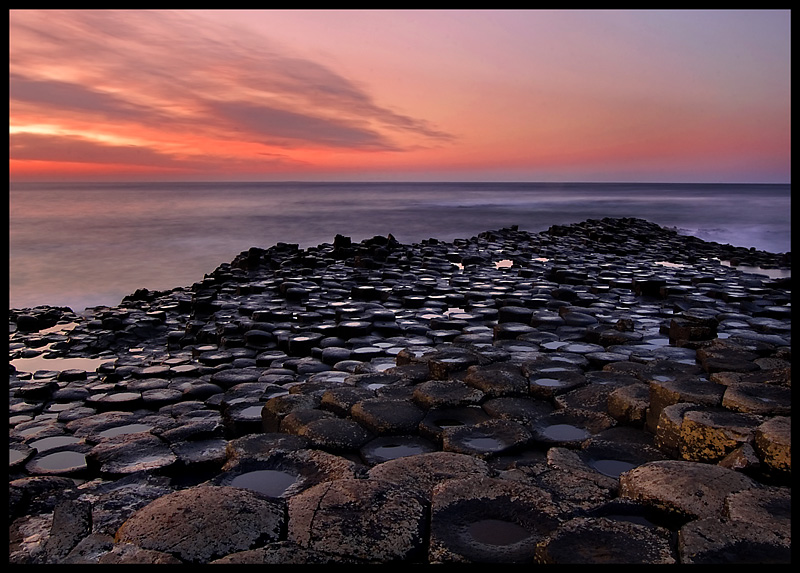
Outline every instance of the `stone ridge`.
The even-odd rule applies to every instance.
[[[307,250],[292,244],[250,248],[190,286],[164,291],[137,290],[114,307],[95,307],[80,315],[60,306],[9,310],[10,563],[674,563],[790,562],[791,280],[741,272],[738,265],[789,269],[791,256],[706,242],[638,218],[607,218],[554,226],[538,235],[509,227],[446,243],[434,238],[403,245],[391,235],[355,242],[345,235]]]

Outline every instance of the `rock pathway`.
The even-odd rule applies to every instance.
[[[288,244],[249,249],[189,287],[157,292],[139,289],[115,307],[95,307],[82,314],[51,306],[9,311],[10,563],[692,563],[788,562],[790,553],[791,405],[791,279],[743,273],[726,261],[767,268],[789,268],[790,254],[778,255],[702,241],[639,219],[601,219],[530,233],[510,227],[447,243],[433,238],[407,246],[388,236],[355,242],[339,234],[332,243],[306,249]]]

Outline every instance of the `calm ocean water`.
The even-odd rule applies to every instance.
[[[338,232],[356,241],[390,233],[405,244],[433,237],[444,240],[471,237],[483,231],[518,225],[520,229],[539,233],[554,224],[568,224],[601,217],[640,217],[707,240],[776,252],[790,251],[790,185],[465,183],[201,183],[51,184],[12,183],[10,187],[10,309],[43,305],[68,306],[78,312],[89,306],[115,305],[138,288],[158,290],[190,285],[251,246],[269,247],[278,242],[297,243],[303,248],[331,241]]]

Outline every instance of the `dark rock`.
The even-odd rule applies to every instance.
[[[344,479],[317,485],[291,498],[288,503],[289,522],[288,531],[288,540],[304,548],[379,563],[413,560],[423,555],[427,533],[428,509],[424,499],[393,483],[374,479],[362,480]]]
[[[539,563],[556,564],[674,564],[678,561],[671,548],[670,530],[649,527],[629,522],[617,521],[602,517],[593,519],[582,517],[577,517],[563,524],[538,547],[536,554]]]
[[[780,537],[769,529],[753,523],[712,518],[694,520],[681,528],[678,538],[678,550],[681,563],[692,564],[787,564],[791,562],[791,547],[790,540]]]
[[[91,504],[84,501],[70,500],[58,503],[54,509],[52,529],[44,547],[46,563],[60,563],[77,544],[81,540],[91,532],[92,521]]]
[[[356,403],[351,409],[351,417],[375,435],[390,435],[415,433],[425,414],[421,409],[409,402],[402,400],[379,398],[367,398]]]
[[[431,516],[431,540],[428,559],[432,564],[455,563],[534,563],[536,545],[544,540],[558,526],[557,510],[546,492],[536,487],[511,481],[479,476],[445,481],[433,489]]]

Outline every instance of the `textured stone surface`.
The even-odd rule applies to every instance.
[[[138,511],[121,526],[115,537],[115,543],[130,543],[144,549],[171,554],[185,563],[204,563],[236,551],[243,551],[265,542],[278,539],[285,520],[282,504],[265,498],[247,490],[226,487],[202,486],[176,492],[160,498]]]
[[[288,539],[304,548],[353,558],[384,562],[410,559],[421,554],[427,535],[428,508],[424,500],[398,485],[378,480],[361,480],[345,479],[319,484],[293,497],[289,502]]]
[[[693,519],[700,519],[708,517],[722,517],[725,499],[729,494],[757,487],[756,482],[746,476],[727,468],[695,462],[670,460],[649,462],[620,475],[620,496],[632,499]]]
[[[787,564],[791,562],[791,548],[790,541],[777,535],[768,529],[756,524],[740,521],[711,518],[694,520],[681,528],[678,538],[678,550],[682,564]]]
[[[724,536],[780,549],[789,538],[791,469],[791,283],[719,264],[733,256],[752,265],[789,266],[791,257],[705,242],[635,218],[590,220],[533,234],[512,227],[450,242],[434,239],[406,246],[390,236],[356,242],[344,237],[305,250],[283,242],[266,249],[253,247],[191,285],[157,293],[141,289],[115,307],[96,307],[79,316],[68,309],[45,307],[9,311],[9,475],[10,562],[17,564],[62,563],[323,563],[428,562],[434,544],[441,562],[531,560],[529,524],[518,516],[527,494],[491,497],[491,491],[536,490],[560,526],[550,550],[562,560],[661,562],[657,539],[618,523],[668,528],[675,539],[680,528],[710,518],[696,533],[686,528],[686,560],[721,562],[754,559],[738,545],[715,544]],[[186,506],[193,517],[148,538],[153,544],[172,541],[173,549],[111,538],[153,502],[241,485],[235,497],[251,495],[279,511],[312,488],[350,480],[346,495],[359,518],[345,527],[347,511],[327,495],[323,520],[340,524],[330,528],[309,525],[315,544],[336,550],[306,548],[288,539],[287,518],[275,516],[278,526],[252,539],[271,509],[253,514],[216,494]],[[396,511],[395,487],[429,508],[436,489],[453,480],[465,480],[453,493],[452,521],[465,527],[421,533],[412,550],[367,555],[369,519],[379,520],[383,504]],[[382,539],[410,539],[408,521],[380,522]],[[372,482],[392,485],[381,493],[368,489],[369,504],[354,488]],[[765,538],[745,536],[741,523],[769,529]],[[68,326],[61,335],[32,329],[58,322]],[[31,357],[48,356],[45,369],[27,368]],[[164,511],[152,513],[154,527],[173,518]],[[61,357],[86,361],[80,368],[60,366]],[[587,542],[569,555],[566,549],[584,533]],[[502,481],[481,491],[466,483]],[[183,531],[192,542],[183,548],[174,536]],[[483,557],[468,553],[480,544],[487,549]],[[527,548],[509,559],[516,543]]]
[[[531,485],[487,477],[471,477],[444,481],[434,488],[432,499],[429,559],[430,563],[532,563],[537,544],[558,526],[557,509],[546,491]]]
[[[582,518],[575,518],[562,525],[536,548],[539,563],[552,564],[675,564],[677,560],[672,549],[669,530],[661,528],[654,528],[634,523],[613,520],[601,517],[596,519]]]

